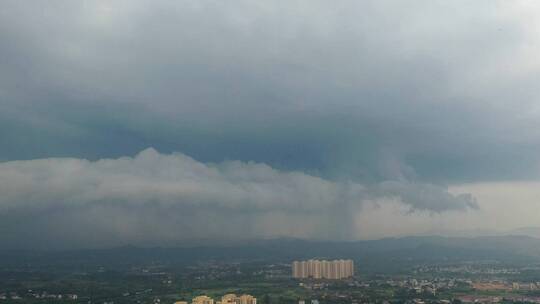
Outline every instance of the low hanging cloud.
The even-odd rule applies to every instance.
[[[264,164],[250,162],[230,161],[215,164],[199,162],[181,153],[161,154],[150,147],[133,157],[93,161],[71,158],[56,158],[5,162],[0,164],[0,234],[0,240],[12,247],[43,246],[51,247],[60,246],[90,247],[128,244],[169,244],[188,239],[232,239],[285,236],[315,238],[355,238],[353,214],[361,211],[362,201],[376,201],[385,198],[395,198],[410,207],[411,212],[419,211],[438,212],[476,208],[474,198],[467,194],[452,195],[444,187],[400,181],[387,181],[372,186],[351,182],[337,182],[299,172],[280,171]]]
[[[429,184],[413,183],[394,181],[386,181],[377,185],[373,190],[376,197],[394,197],[398,198],[404,203],[410,206],[410,211],[413,212],[416,210],[427,210],[431,212],[441,212],[449,210],[454,210],[477,209],[478,205],[476,200],[471,194],[465,193],[455,195],[448,192],[446,188],[438,185]]]

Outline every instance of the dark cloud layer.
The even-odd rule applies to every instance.
[[[44,174],[47,183],[62,175],[67,164],[104,174],[102,164],[114,163],[118,170],[129,170],[121,164],[133,162],[135,171],[140,151],[152,146],[162,153],[182,152],[200,162],[199,167],[209,163],[262,167],[286,180],[296,171],[303,181],[295,193],[290,193],[274,205],[250,192],[219,201],[207,193],[190,201],[183,191],[180,199],[150,176],[150,193],[129,192],[127,197],[106,194],[102,201],[97,197],[80,198],[83,192],[92,197],[98,178],[90,178],[88,188],[81,183],[49,193],[40,205],[35,196],[46,195],[35,181],[2,200],[2,217],[15,219],[44,209],[55,210],[55,221],[40,220],[58,235],[74,219],[97,230],[95,244],[116,230],[120,239],[148,240],[156,217],[172,217],[156,233],[162,241],[175,233],[199,238],[218,230],[230,235],[239,233],[235,225],[222,222],[220,212],[209,215],[217,218],[215,226],[199,236],[188,221],[181,230],[176,223],[185,211],[167,212],[179,202],[195,204],[192,211],[203,217],[200,200],[216,208],[259,213],[281,223],[266,229],[276,235],[300,235],[309,231],[329,231],[326,236],[354,237],[345,229],[328,229],[331,225],[310,226],[312,222],[295,218],[324,216],[323,209],[339,201],[347,204],[384,197],[397,197],[412,210],[443,211],[477,206],[472,196],[448,194],[447,185],[498,180],[529,180],[538,178],[540,135],[537,80],[540,72],[537,6],[534,2],[482,1],[410,1],[405,4],[394,1],[274,1],[270,3],[195,1],[52,1],[45,3],[5,0],[0,7],[0,147],[1,171],[13,167],[16,160],[33,160],[19,165],[33,168],[26,178]],[[303,185],[307,179],[333,189],[320,195],[320,203],[303,204],[313,188]],[[31,234],[38,224],[25,228],[14,221],[3,223],[4,235]],[[71,235],[73,243],[89,239],[84,229],[79,230],[84,236]],[[363,188],[351,195],[348,184]],[[14,183],[13,176],[0,172],[5,180]],[[112,228],[112,214],[122,219]],[[332,222],[346,215],[331,213]],[[49,167],[52,162],[59,166],[57,173]],[[250,221],[238,214],[234,221]],[[133,229],[137,223],[150,229]],[[292,225],[300,222],[309,230]],[[137,156],[133,159],[103,160]],[[82,170],[83,178],[93,174]],[[108,177],[117,173],[105,170]]]
[[[208,1],[131,1],[86,3],[61,1],[45,4],[4,1],[0,27],[1,89],[2,129],[0,158],[6,160],[62,156],[78,156],[94,159],[134,154],[150,145],[164,151],[180,151],[208,162],[228,159],[254,160],[278,167],[309,171],[335,178],[342,176],[378,180],[390,178],[386,162],[398,162],[417,179],[456,182],[472,180],[526,178],[536,175],[538,139],[536,78],[538,66],[534,50],[539,42],[530,31],[532,17],[525,18],[522,13],[531,10],[526,5],[497,1],[462,2],[414,1],[405,5],[389,1],[343,1],[338,4],[321,1],[278,1],[268,5],[249,2],[219,3]]]
[[[352,183],[338,183],[301,173],[278,171],[264,164],[230,161],[217,164],[205,164],[178,153],[168,155],[159,153],[153,149],[146,149],[133,158],[103,159],[94,162],[71,158],[57,158],[23,161],[13,161],[0,164],[0,218],[3,228],[0,232],[0,239],[5,246],[12,247],[34,245],[45,247],[68,246],[85,246],[90,247],[130,243],[141,244],[173,244],[178,241],[196,238],[225,239],[286,236],[316,238],[354,238],[354,214],[360,211],[363,202],[384,199],[397,199],[409,206],[411,212],[421,211],[438,212],[476,208],[475,200],[465,195],[451,195],[446,189],[436,186],[392,181],[371,185]]]

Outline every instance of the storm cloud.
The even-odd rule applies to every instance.
[[[388,1],[344,1],[336,4],[324,1],[279,1],[264,4],[245,1],[218,3],[210,1],[152,1],[84,2],[56,1],[46,4],[5,1],[2,7],[0,57],[2,61],[0,159],[9,160],[62,156],[94,159],[132,155],[150,146],[166,152],[179,151],[205,161],[239,160],[263,162],[279,168],[301,170],[333,178],[348,177],[367,180],[395,178],[387,168],[388,160],[410,169],[408,178],[451,182],[537,178],[538,148],[538,59],[535,51],[539,45],[534,2],[481,1],[477,2],[413,1],[406,5]]]
[[[93,161],[69,158],[57,158],[23,161],[13,161],[0,164],[0,218],[6,230],[0,238],[6,241],[14,228],[29,234],[23,241],[42,245],[60,243],[73,246],[69,241],[78,240],[89,246],[119,243],[157,244],[195,238],[231,239],[265,237],[354,238],[353,224],[354,214],[361,211],[362,203],[367,200],[376,201],[382,198],[395,198],[408,206],[411,212],[419,211],[438,212],[475,208],[476,204],[471,197],[464,195],[451,195],[446,189],[432,185],[418,185],[405,182],[386,182],[375,185],[364,185],[356,183],[339,183],[298,172],[284,172],[259,163],[232,161],[215,164],[205,164],[179,153],[162,155],[153,149],[146,149],[135,156]],[[64,227],[60,232],[53,228],[57,225]],[[29,233],[35,228],[41,233]]]
[[[1,180],[0,233],[13,244],[36,239],[36,230],[48,236],[42,241],[65,238],[57,244],[113,244],[151,240],[168,241],[190,238],[280,236],[355,238],[353,215],[366,203],[396,198],[409,214],[442,214],[450,210],[466,210],[487,207],[477,202],[473,193],[451,194],[448,189],[469,184],[539,180],[540,119],[538,82],[540,69],[539,3],[531,1],[408,1],[274,1],[267,3],[248,1],[51,1],[44,3],[5,0],[0,7],[0,171]]]

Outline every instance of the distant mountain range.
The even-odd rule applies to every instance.
[[[145,248],[129,246],[110,249],[44,252],[28,251],[0,251],[0,267],[18,267],[22,265],[32,265],[36,267],[61,267],[107,265],[111,267],[121,267],[136,264],[142,264],[154,261],[161,261],[171,264],[191,264],[195,262],[212,260],[225,261],[281,262],[288,263],[296,259],[323,258],[353,258],[364,271],[371,272],[396,271],[413,265],[435,263],[453,263],[463,261],[495,260],[505,263],[540,263],[540,238],[521,235],[504,235],[502,236],[456,237],[425,236],[394,238],[388,238],[377,240],[346,242],[330,241],[312,241],[293,239],[281,239],[242,241],[202,246],[202,245],[168,248],[159,247]],[[520,230],[528,232],[537,230]]]
[[[520,228],[512,230],[507,233],[507,235],[523,235],[538,238],[540,238],[540,227],[522,227],[524,228]]]
[[[468,237],[491,236],[510,236],[514,235],[521,236],[527,236],[536,238],[540,238],[540,227],[522,227],[518,228],[509,230],[498,230],[484,229],[462,230],[434,230],[423,233],[422,235],[434,235],[454,237]]]

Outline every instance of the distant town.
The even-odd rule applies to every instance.
[[[130,268],[123,276],[125,282],[114,283],[113,278],[117,272],[100,267],[94,271],[65,277],[55,284],[69,284],[59,288],[80,293],[57,293],[58,287],[47,290],[20,290],[23,285],[31,285],[29,281],[19,282],[19,286],[10,290],[6,287],[10,281],[3,281],[0,296],[1,303],[96,303],[103,304],[126,303],[223,304],[269,304],[280,303],[303,304],[340,303],[361,304],[387,304],[396,303],[419,304],[498,303],[517,302],[540,303],[540,281],[512,280],[530,271],[527,267],[513,268],[495,264],[476,265],[469,263],[451,266],[421,266],[414,268],[407,274],[367,276],[355,274],[363,265],[350,259],[330,260],[309,259],[302,261],[293,261],[289,264],[231,263],[209,262],[186,267],[180,276],[166,266],[155,263],[151,266]],[[74,286],[78,280],[88,280],[93,277],[107,283],[111,291],[100,295],[99,289],[92,291],[82,287],[75,291]],[[140,289],[126,290],[126,286],[136,286],[139,280],[142,284]]]
[[[154,304],[392,304],[535,303],[540,304],[540,260],[513,255],[510,250],[505,255],[490,251],[476,252],[481,243],[478,239],[470,253],[446,245],[443,250],[436,250],[424,244],[437,239],[429,238],[414,246],[414,251],[393,250],[404,244],[410,248],[412,244],[398,240],[376,241],[382,249],[368,254],[358,253],[358,243],[349,249],[350,243],[332,243],[333,248],[324,243],[310,243],[284,240],[263,242],[252,247],[238,246],[206,248],[148,249],[131,247],[99,251],[77,251],[57,253],[33,252],[0,253],[0,303],[21,303]],[[334,251],[344,253],[339,256],[325,255]],[[365,247],[372,249],[374,243],[367,242]],[[530,239],[524,240],[529,247]]]

